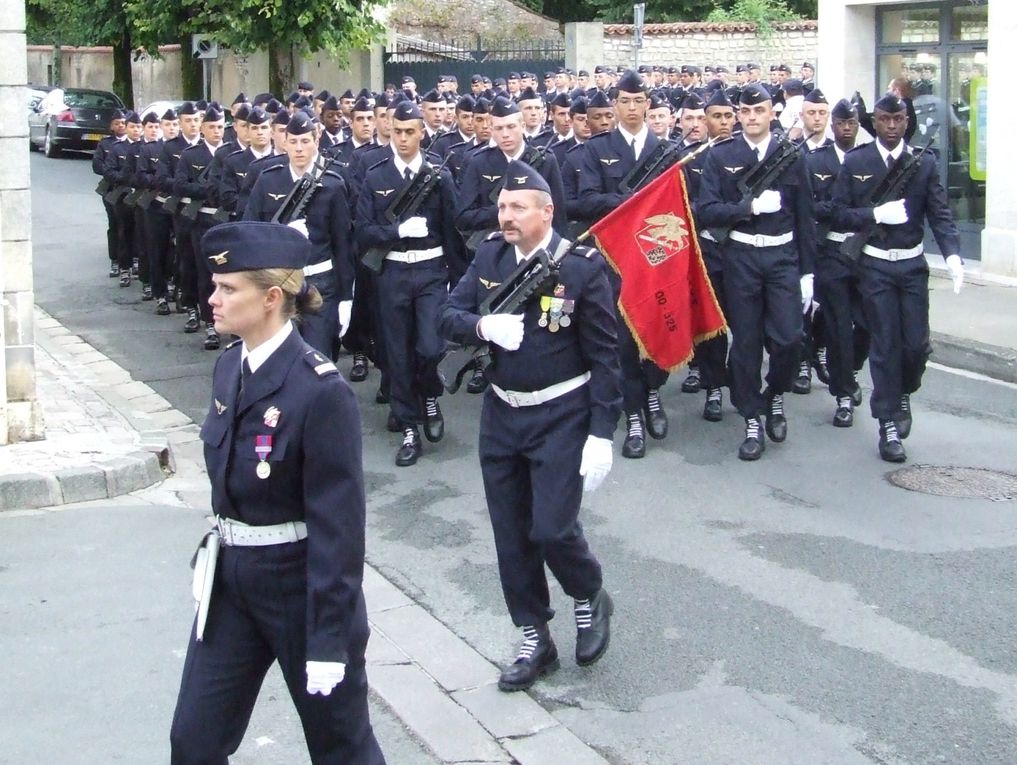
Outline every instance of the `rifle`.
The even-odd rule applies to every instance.
[[[662,174],[670,167],[677,162],[681,144],[690,133],[691,129],[681,135],[677,141],[663,140],[658,141],[653,150],[634,166],[619,183],[618,191],[623,194],[634,193]]]
[[[281,206],[272,217],[271,222],[287,224],[302,217],[304,211],[320,186],[320,179],[337,160],[334,156],[328,155],[324,162],[316,162],[314,167],[298,179],[285,198]]]
[[[384,213],[386,219],[391,223],[396,224],[415,216],[424,203],[438,186],[441,179],[441,172],[445,167],[451,155],[446,153],[445,159],[435,168],[424,160],[419,171],[408,185],[403,186]],[[361,259],[364,266],[375,273],[381,273],[387,252],[384,248],[372,247],[365,252]]]
[[[104,197],[107,192],[109,191],[110,187],[109,181],[105,177],[101,177],[95,189],[96,193]]]
[[[884,203],[901,199],[905,188],[920,167],[922,155],[929,150],[936,137],[937,131],[933,130],[926,144],[915,154],[904,152],[883,179],[861,203],[859,207],[876,207]],[[840,244],[839,252],[854,263],[859,259],[867,242],[877,232],[878,224],[873,220],[861,230],[851,234]]]
[[[205,200],[201,198],[196,197],[194,198],[188,198],[188,200],[179,211],[180,215],[192,221],[196,221],[199,212]],[[208,177],[210,173],[214,159],[214,156],[195,179],[195,183],[203,183]],[[179,201],[182,203],[183,199]]]
[[[169,195],[163,203],[163,211],[168,214],[172,215],[176,213],[182,201],[181,197],[174,195]]]
[[[137,197],[136,204],[139,207],[144,210],[148,210],[152,202],[155,198],[157,194],[157,189],[143,189],[141,194]]]
[[[754,166],[740,178],[737,185],[741,195],[740,203],[749,202],[780,178],[784,171],[800,158],[800,147],[782,136],[774,137],[778,144],[776,151],[770,157]],[[719,227],[707,229],[718,244],[726,240],[733,226]]]
[[[122,186],[117,185],[113,187],[104,194],[103,199],[108,203],[115,206],[125,195],[129,194],[131,190],[130,187]]]
[[[132,207],[136,206],[140,198],[145,191],[144,187],[136,187],[131,189],[124,197],[123,201],[125,205]]]
[[[479,305],[478,313],[482,316],[494,314],[508,314],[513,313],[549,284],[557,278],[559,267],[564,258],[592,234],[587,230],[568,246],[560,246],[553,255],[544,249],[522,263]],[[458,390],[467,371],[478,365],[483,370],[491,363],[491,350],[489,344],[478,340],[476,344],[454,345],[446,351],[438,365],[437,372],[442,383],[449,393],[454,393]]]

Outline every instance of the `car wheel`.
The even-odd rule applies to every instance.
[[[46,157],[55,158],[59,156],[61,152],[60,148],[52,141],[50,129],[47,127],[44,138],[43,150]]]

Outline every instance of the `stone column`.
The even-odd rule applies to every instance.
[[[570,22],[565,25],[566,66],[574,70],[585,69],[590,72],[592,81],[592,71],[597,64],[604,63],[604,24],[600,22]]]
[[[876,37],[875,22],[875,8],[871,5],[850,5],[841,0],[819,0],[816,73],[817,84],[828,96],[834,98],[849,97],[856,89],[862,94],[870,108],[875,95],[874,85],[876,73],[875,46]]]
[[[7,52],[0,59],[0,290],[3,296],[3,320],[0,332],[4,353],[0,361],[0,444],[38,439],[44,436],[41,410],[36,397],[30,197],[26,107],[27,57],[25,31],[25,6],[23,2],[2,2],[0,6],[0,50]]]
[[[1017,2],[995,2],[989,4],[988,73],[989,77],[988,106],[992,119],[988,121],[986,201],[986,224],[982,233],[981,254],[982,272],[1017,278],[1017,175],[1006,168],[1012,167],[1012,130],[1017,121],[1017,105],[1007,91],[1006,75],[1012,65],[1012,52],[1009,47],[1017,37]]]

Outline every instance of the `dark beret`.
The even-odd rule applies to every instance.
[[[198,111],[203,113],[209,106],[209,102],[203,99],[195,102],[195,105]]]
[[[721,89],[713,92],[706,104],[706,108],[717,107],[729,108],[733,109],[734,105],[725,90]]]
[[[280,108],[275,114],[272,121],[272,125],[278,125],[287,126],[290,120],[290,113],[286,109]]]
[[[790,73],[790,67],[786,64],[782,63],[777,66],[777,71]]]
[[[341,100],[355,100],[355,96],[350,88],[347,88],[341,95],[339,98]]]
[[[803,84],[801,80],[796,78],[791,78],[783,82],[782,89],[786,95],[799,95],[803,93]]]
[[[573,99],[570,108],[570,114],[587,114],[588,100],[585,96],[580,96]]]
[[[607,72],[607,66],[597,64],[594,69],[594,74],[602,74]]]
[[[456,110],[462,112],[473,112],[475,105],[475,100],[472,95],[467,94],[460,97],[456,103]]]
[[[264,107],[265,111],[271,114],[275,114],[281,111],[285,111],[282,103],[273,97],[268,100]]]
[[[293,102],[293,105],[298,109],[302,109],[314,106],[311,100],[305,96],[299,96],[296,101]]]
[[[653,71],[651,66],[643,64],[638,67],[638,74],[645,74],[650,73]]]
[[[506,78],[508,80],[516,79],[516,80],[520,79],[520,76],[518,72],[509,72]]]
[[[408,75],[404,75],[401,79],[401,84],[411,84],[409,83],[415,84],[415,81],[413,77]]]
[[[374,94],[369,88],[363,88],[356,94],[356,98],[365,98],[369,100],[374,99]]]
[[[650,97],[649,104],[649,109],[653,110],[666,107],[670,110],[671,106],[670,102],[659,94],[654,92]]]
[[[523,101],[536,100],[540,99],[540,97],[533,88],[528,86],[519,93],[518,98],[519,101]]]
[[[481,96],[475,100],[473,111],[474,115],[483,114],[490,114],[491,102],[488,98]]]
[[[588,70],[583,69],[579,69],[577,75],[579,77],[587,77],[590,75],[589,74]]]
[[[611,108],[613,105],[606,92],[598,90],[590,97],[588,105],[588,109],[593,108]]]
[[[479,74],[473,74],[470,79],[470,84],[479,84],[483,83],[483,76]]]
[[[545,179],[535,170],[525,162],[513,160],[508,163],[505,172],[505,182],[504,189],[509,191],[522,190],[530,190],[541,191],[550,194],[550,187]]]
[[[331,97],[331,93],[327,89],[323,90],[315,96],[314,95],[314,100],[322,101],[323,102],[327,100]]]
[[[682,110],[700,110],[705,109],[705,103],[700,95],[696,92],[692,92],[687,94],[682,103]]]
[[[297,90],[313,90],[313,86],[310,82],[306,81],[300,81],[297,86]]]
[[[260,107],[253,107],[250,111],[247,120],[251,125],[259,125],[267,123],[270,118],[268,113]]]
[[[251,108],[246,102],[242,102],[238,107],[234,116],[234,120],[244,121],[248,120]]]
[[[159,118],[157,114],[152,111],[150,111],[145,114],[141,120],[142,124],[158,124]]]
[[[208,230],[201,240],[202,255],[212,273],[221,274],[270,268],[302,269],[310,256],[310,241],[295,229],[280,223],[253,221],[221,223]]]
[[[341,111],[341,107],[338,100],[335,96],[330,96],[325,101],[322,106],[322,111]]]
[[[428,90],[428,92],[424,94],[421,100],[426,103],[440,103],[444,101],[443,97],[434,89]]]
[[[274,98],[273,94],[265,92],[267,93],[261,93],[256,95],[253,100],[252,103],[256,105],[262,105],[266,104]]]
[[[212,122],[221,121],[225,119],[224,113],[213,105],[209,105],[204,113],[204,122]]]
[[[748,64],[738,64],[735,69],[736,73],[744,73],[748,72],[749,68]]]
[[[231,103],[231,107],[239,103],[244,103],[248,100],[246,96],[243,92],[240,92],[233,100]]]
[[[178,115],[193,115],[198,113],[195,103],[192,101],[184,101],[180,106],[178,110]]]
[[[287,104],[294,103],[300,96],[299,92],[294,91],[286,96],[285,101]]]
[[[569,108],[571,105],[571,99],[567,93],[557,93],[550,103],[551,106],[561,108]]]
[[[373,112],[373,107],[369,99],[361,96],[355,102],[352,107],[352,112]]]
[[[809,62],[803,62],[803,63],[800,68],[814,70],[815,69],[813,65]]]
[[[383,108],[387,108],[389,104],[389,97],[386,92],[382,92],[375,98],[374,109]]]

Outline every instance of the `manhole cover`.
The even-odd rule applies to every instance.
[[[893,485],[911,491],[938,496],[987,499],[995,501],[1004,501],[1017,499],[1017,475],[986,469],[952,466],[921,465],[917,464],[890,473],[887,478]]]

